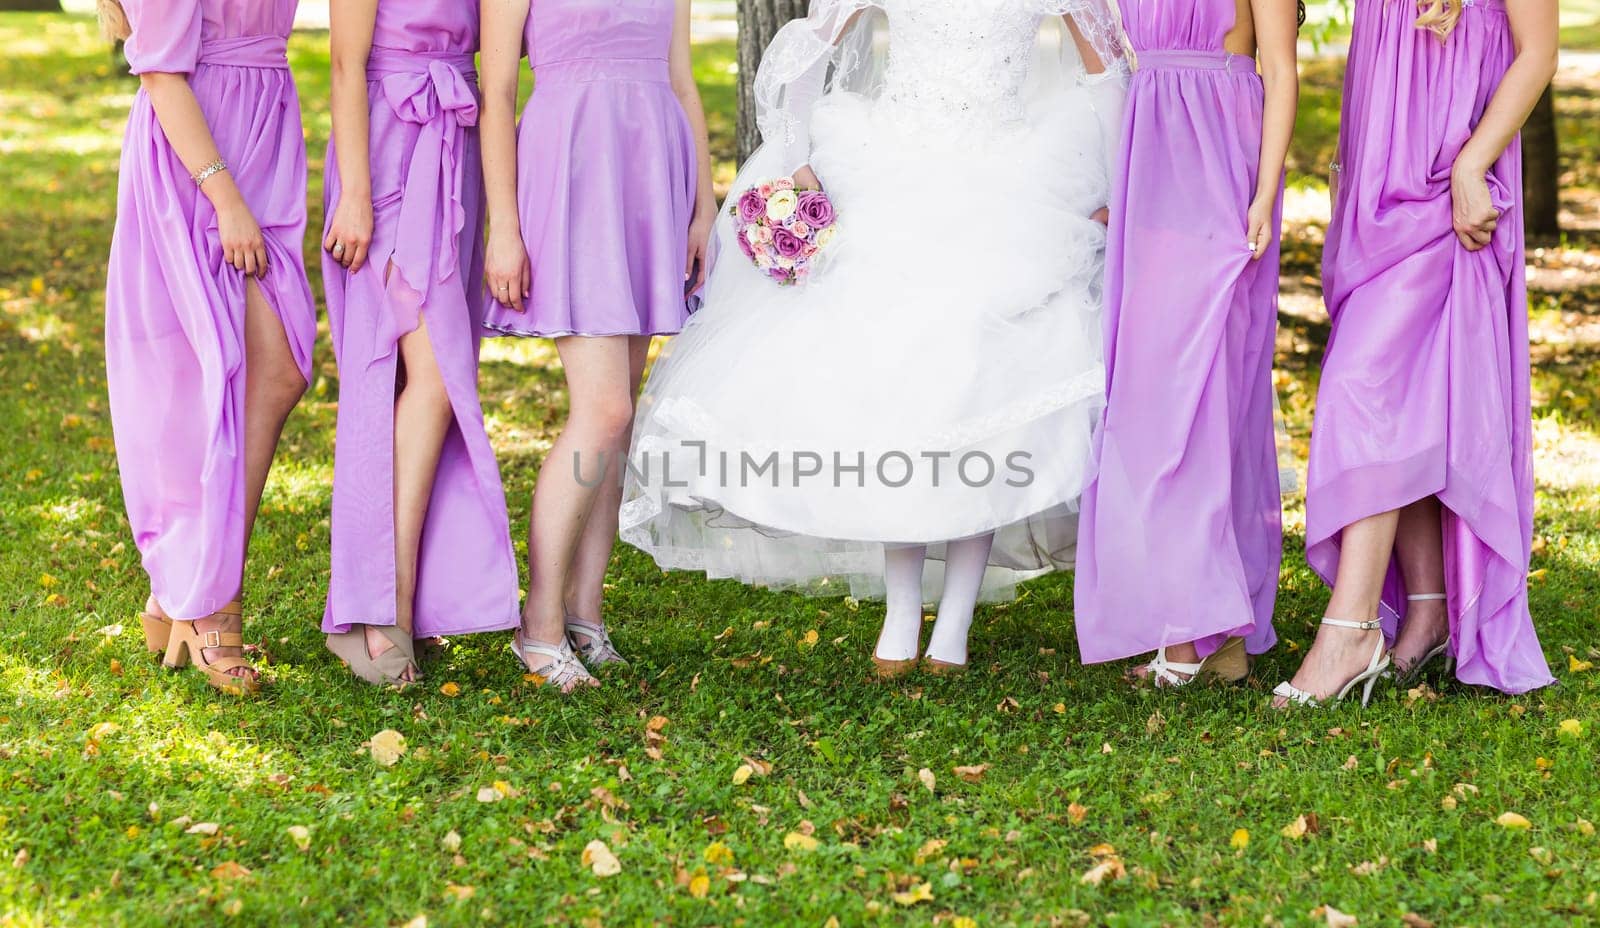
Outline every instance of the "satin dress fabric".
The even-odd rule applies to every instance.
[[[495,333],[544,337],[676,334],[688,318],[692,299],[685,293],[688,232],[696,200],[698,165],[695,144],[686,115],[670,84],[669,61],[676,5],[672,0],[533,0],[525,27],[525,40],[536,86],[519,124],[517,184],[521,231],[532,269],[531,297],[521,313],[489,300],[486,323]]]
[[[1490,169],[1487,180],[1501,217],[1490,246],[1474,253],[1461,245],[1452,231],[1451,168],[1516,54],[1502,0],[1467,0],[1458,24],[1446,41],[1414,26],[1415,10],[1403,3],[1358,0],[1345,87],[1335,202],[1324,256],[1324,287],[1332,325],[1317,401],[1307,484],[1307,559],[1330,585],[1338,573],[1340,532],[1355,521],[1437,495],[1443,506],[1445,590],[1407,590],[1397,564],[1390,569],[1379,613],[1391,638],[1404,618],[1407,594],[1446,592],[1451,644],[1460,681],[1518,694],[1553,682],[1530,615],[1526,577],[1530,559],[1534,496],[1520,142],[1513,142]]]
[[[322,258],[330,324],[340,375],[331,529],[331,575],[323,628],[332,634],[347,631],[352,624],[392,625],[396,622],[394,472],[396,386],[405,379],[398,341],[424,324],[454,416],[436,470],[418,556],[413,632],[422,637],[506,629],[517,625],[518,579],[503,488],[478,397],[478,350],[481,331],[484,197],[477,134],[478,96],[474,58],[478,45],[477,5],[449,0],[380,0],[367,67],[373,236],[366,265],[351,274],[325,251]],[[329,224],[342,191],[337,150],[329,142],[325,194]]]
[[[118,208],[106,282],[106,365],[112,422],[128,519],[155,597],[168,616],[185,620],[205,617],[231,602],[240,591],[246,542],[244,451],[246,277],[223,260],[216,212],[170,144],[143,89],[130,110],[119,166]],[[309,381],[317,318],[301,250],[306,222],[306,159],[298,99],[285,52],[296,0],[123,0],[133,32],[124,46],[132,72],[186,75],[228,170],[261,228],[270,266],[256,285],[280,321],[300,375]]]
[[[1247,213],[1257,188],[1265,92],[1252,58],[1226,53],[1222,42],[1236,21],[1234,0],[1197,0],[1189,3],[1125,0],[1120,7],[1136,59],[1110,210],[1106,296],[1107,411],[1099,440],[1097,477],[1084,495],[1075,587],[1075,611],[1080,651],[1086,663],[1119,659],[1194,640],[1204,657],[1230,636],[1244,636],[1250,653],[1266,652],[1276,641],[1272,620],[1282,552],[1281,502],[1273,417],[1272,369],[1277,318],[1279,227],[1276,214],[1261,258],[1251,258]]]

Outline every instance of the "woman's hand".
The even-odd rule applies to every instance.
[[[1109,226],[1109,207],[1101,207],[1091,214],[1090,219],[1105,226]]]
[[[714,222],[715,210],[714,205],[711,210],[698,210],[690,226],[688,236],[688,251],[684,278],[686,294],[698,291],[705,282],[707,274],[707,261],[709,241]]]
[[[1478,251],[1490,244],[1501,213],[1493,206],[1485,171],[1457,160],[1451,178],[1452,218],[1453,230],[1463,246],[1470,251]]]
[[[341,194],[335,209],[328,233],[323,242],[323,246],[335,260],[352,273],[360,270],[366,263],[373,232],[373,211],[370,198]]]
[[[793,176],[797,189],[806,190],[823,190],[822,183],[809,165],[805,165],[794,171]]]
[[[1275,218],[1276,204],[1276,193],[1272,195],[1258,195],[1251,204],[1247,212],[1247,239],[1253,260],[1259,260],[1266,252],[1275,231],[1272,227]]]
[[[249,276],[259,278],[264,277],[268,268],[268,258],[263,234],[255,218],[242,198],[235,197],[217,210],[219,236],[225,262]]]
[[[521,313],[525,310],[524,301],[530,296],[531,278],[531,266],[520,234],[496,233],[492,229],[487,240],[484,277],[492,297],[503,306]]]

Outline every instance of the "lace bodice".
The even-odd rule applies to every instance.
[[[1023,91],[1039,33],[1041,17],[1037,0],[885,0],[890,36],[884,88],[885,99],[915,111],[919,121],[950,125],[1020,121],[1024,115]]]

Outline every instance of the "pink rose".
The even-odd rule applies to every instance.
[[[832,226],[836,220],[835,209],[828,195],[820,191],[806,191],[800,195],[797,207],[797,216],[812,229],[819,230]]]
[[[772,184],[773,188],[777,190],[793,190],[796,186],[795,182],[792,177],[785,176],[774,180]]]
[[[747,190],[739,200],[737,206],[739,218],[746,222],[753,222],[765,215],[765,198],[755,190]]]
[[[808,238],[812,231],[808,225],[802,221],[796,220],[790,226],[790,230],[797,236],[804,238]]]
[[[773,250],[778,256],[788,259],[792,259],[800,255],[806,246],[806,242],[789,230],[780,228],[773,233]]]
[[[772,229],[765,225],[758,225],[753,227],[753,239],[756,244],[764,244],[771,243],[774,238],[774,233]]]
[[[770,197],[774,191],[773,185],[769,183],[763,183],[756,188],[760,196],[764,200]]]

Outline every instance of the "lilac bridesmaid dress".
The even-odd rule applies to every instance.
[[[1119,659],[1194,640],[1205,656],[1231,635],[1243,635],[1252,654],[1266,651],[1276,640],[1271,623],[1281,557],[1281,516],[1271,386],[1279,260],[1278,222],[1262,259],[1253,260],[1247,242],[1247,212],[1256,188],[1265,94],[1251,58],[1223,52],[1223,38],[1235,23],[1235,0],[1122,0],[1125,27],[1138,61],[1127,99],[1121,158],[1111,200],[1105,301],[1108,404],[1100,443],[1098,476],[1083,498],[1074,604],[1080,649],[1086,663]]]
[[[489,302],[487,326],[503,334],[545,336],[660,335],[678,333],[689,314],[684,277],[689,228],[696,198],[697,154],[687,118],[670,85],[668,65],[675,10],[674,0],[532,0],[524,37],[536,83],[519,127],[517,184],[521,230],[532,268],[532,295],[523,314]]]
[[[1307,556],[1312,567],[1330,584],[1337,573],[1341,529],[1357,520],[1436,495],[1444,506],[1444,554],[1451,640],[1460,680],[1517,694],[1553,682],[1530,618],[1526,582],[1533,523],[1530,385],[1519,142],[1511,144],[1487,177],[1496,206],[1504,211],[1490,247],[1468,252],[1452,234],[1451,168],[1516,53],[1502,0],[1466,0],[1459,23],[1446,41],[1413,26],[1416,11],[1409,3],[1358,0],[1346,77],[1336,197],[1324,258],[1324,285],[1332,326],[1316,407],[1307,488]],[[1391,637],[1406,608],[1406,591],[1398,568],[1392,565],[1380,612]]]
[[[340,634],[354,624],[395,625],[394,403],[400,362],[398,341],[424,320],[455,417],[439,460],[419,553],[413,632],[419,637],[507,629],[517,625],[517,575],[502,484],[485,428],[477,390],[483,199],[476,126],[478,103],[473,55],[478,47],[478,6],[453,0],[380,0],[368,64],[373,235],[367,263],[353,275],[323,252],[330,327],[341,374],[331,524],[332,565],[323,630]],[[330,218],[341,189],[336,153],[331,142],[327,154],[326,201]]]
[[[118,204],[106,288],[106,364],[112,419],[127,514],[157,601],[175,619],[203,618],[226,605],[240,590],[244,555],[245,277],[223,261],[215,212],[167,141],[147,96],[141,89],[132,106],[121,156]],[[133,30],[125,49],[133,72],[185,73],[234,181],[262,229],[271,267],[258,286],[281,321],[301,375],[309,379],[317,318],[300,251],[306,223],[306,161],[298,102],[285,51],[297,0],[123,0]]]

